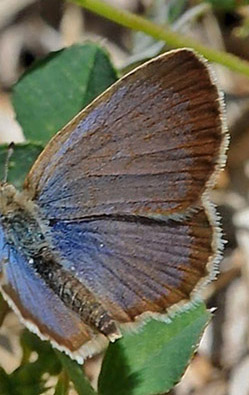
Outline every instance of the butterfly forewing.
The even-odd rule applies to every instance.
[[[183,50],[169,53],[156,59],[123,78],[71,122],[47,147],[34,166],[26,181],[26,187],[30,190],[46,217],[61,219],[75,219],[98,215],[125,214],[149,215],[182,213],[199,200],[214,169],[219,161],[220,147],[224,138],[220,116],[220,106],[217,88],[213,83],[206,65],[191,51]]]

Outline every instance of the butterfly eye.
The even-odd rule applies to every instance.
[[[40,241],[44,241],[45,239],[45,237],[43,233],[42,232],[38,232],[37,237]]]

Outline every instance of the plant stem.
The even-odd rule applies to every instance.
[[[141,31],[159,40],[165,41],[168,46],[176,48],[187,47],[191,47],[205,57],[210,61],[215,62],[227,67],[231,70],[236,71],[247,76],[249,79],[249,62],[245,61],[234,55],[207,47],[190,38],[184,36],[178,33],[174,32],[168,28],[162,27],[134,14],[127,11],[121,10],[108,4],[103,1],[97,0],[69,0],[72,2],[108,19],[109,19],[121,25],[137,31]]]

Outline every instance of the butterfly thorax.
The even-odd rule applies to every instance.
[[[28,199],[24,192],[19,192],[13,185],[6,183],[2,184],[0,184],[0,211],[1,217],[5,216],[15,211],[19,208],[27,206]],[[31,209],[31,205],[30,203],[30,207]]]
[[[27,197],[24,192],[17,191],[13,185],[7,184],[3,184],[0,188],[0,213],[1,223],[4,229],[7,243],[11,246],[15,247],[25,255],[30,258],[38,253],[42,248],[46,247],[45,233],[42,229],[38,221],[37,217],[35,204],[30,200]]]
[[[19,192],[11,185],[5,184],[0,187],[0,218],[7,244],[10,249],[18,251],[32,268],[37,276],[41,277],[66,306],[76,312],[86,324],[107,336],[112,340],[120,336],[118,328],[108,313],[91,292],[78,280],[60,264],[60,257],[54,253],[49,237],[49,225],[39,218],[38,211],[35,205],[32,201],[27,199],[25,192]]]

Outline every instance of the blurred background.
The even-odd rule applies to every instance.
[[[217,75],[218,83],[225,97],[228,126],[231,136],[227,165],[218,182],[213,194],[213,200],[217,205],[222,218],[225,238],[227,242],[218,280],[209,286],[205,293],[207,306],[216,308],[213,320],[206,330],[198,350],[182,380],[171,393],[177,395],[198,394],[207,395],[249,395],[249,389],[249,79],[218,65],[213,65]],[[158,42],[141,33],[135,33],[61,0],[0,0],[0,143],[13,141],[18,142],[25,141],[21,128],[16,121],[10,98],[12,86],[22,74],[35,60],[46,56],[49,52],[57,50],[77,42],[92,40],[107,48],[116,67],[122,74],[142,62],[168,49],[165,43]],[[107,0],[111,4],[147,17],[160,24],[171,25],[172,29],[193,38],[206,45],[219,50],[225,50],[249,61],[249,5],[240,6],[244,1],[224,0],[220,1],[154,0]],[[8,313],[0,330],[0,364],[9,372],[13,371],[20,363],[19,333],[23,328],[13,313]],[[85,368],[89,378],[95,382],[100,363],[100,357],[87,362]]]

